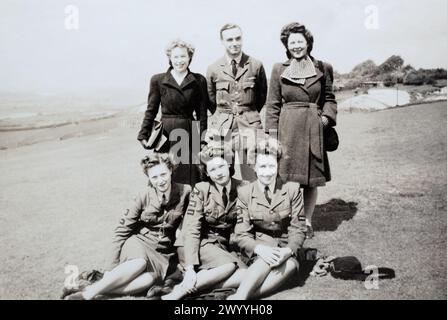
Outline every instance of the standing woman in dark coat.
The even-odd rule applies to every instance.
[[[266,132],[278,129],[279,139],[285,149],[285,155],[280,162],[279,174],[289,181],[299,182],[304,189],[304,208],[305,212],[308,238],[314,237],[311,221],[317,198],[317,187],[322,186],[331,179],[330,169],[327,155],[323,141],[323,132],[325,127],[336,125],[337,106],[333,92],[333,70],[330,64],[321,62],[313,58],[310,54],[313,47],[313,35],[302,25],[294,21],[281,29],[281,40],[286,48],[288,60],[283,63],[277,63],[273,67],[266,107]]]
[[[154,122],[161,104],[161,119],[165,132],[169,138],[169,142],[164,145],[160,152],[172,151],[178,165],[172,176],[173,181],[186,184],[194,185],[199,179],[199,174],[197,166],[191,163],[200,149],[200,141],[201,133],[207,129],[207,108],[209,101],[207,90],[206,79],[201,74],[190,72],[189,67],[195,50],[193,46],[178,39],[169,44],[166,50],[170,66],[166,73],[157,74],[153,76],[150,82],[150,88],[147,108],[138,138],[144,148],[149,148],[148,141],[154,126]],[[200,121],[200,126],[198,126],[194,120]]]

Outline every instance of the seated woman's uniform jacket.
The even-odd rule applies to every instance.
[[[222,196],[218,189],[213,183],[203,182],[196,184],[191,194],[188,208],[182,226],[182,235],[177,240],[175,246],[184,246],[185,265],[199,265],[199,248],[208,243],[213,243],[217,242],[224,247],[229,247],[230,237],[233,232],[237,217],[237,209],[236,204],[238,187],[243,183],[239,180],[231,179],[231,187],[228,202],[226,207],[224,206]]]
[[[238,194],[238,202],[237,200],[238,214],[237,223],[235,227],[235,239],[243,254],[250,258],[252,257],[256,246],[260,244],[277,247],[287,247],[291,248],[294,255],[298,257],[298,251],[304,243],[306,230],[304,212],[303,199],[299,183],[293,182],[284,182],[278,178],[276,182],[274,194],[270,205],[265,197],[264,191],[260,189],[258,181],[253,182],[240,188]]]
[[[132,235],[137,234],[144,237],[146,241],[153,243],[155,249],[163,253],[168,253],[175,252],[174,242],[176,229],[180,224],[188,204],[191,188],[191,186],[177,183],[172,183],[171,188],[170,195],[166,205],[162,207],[155,188],[150,186],[135,198],[133,204],[126,210],[115,229],[110,262],[110,267],[113,268],[119,263],[121,249],[125,241]]]

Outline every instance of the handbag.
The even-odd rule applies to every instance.
[[[164,145],[168,140],[166,136],[164,131],[163,124],[161,121],[154,121],[154,123],[152,131],[147,143],[147,149],[153,149],[158,152]]]
[[[339,143],[339,138],[335,128],[329,126],[324,128],[323,135],[323,139],[324,149],[328,152],[332,152],[338,149]],[[318,69],[323,73],[323,77],[321,77],[321,84],[324,91],[325,86],[325,76],[329,76],[333,82],[333,74],[327,72],[322,61],[317,60]],[[320,100],[319,104],[322,105],[324,104],[325,90],[320,96]]]
[[[331,127],[325,127],[323,133],[323,142],[324,148],[326,151],[331,152],[337,150],[337,149],[339,145],[339,138],[335,128]]]

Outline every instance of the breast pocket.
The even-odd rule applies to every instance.
[[[242,84],[242,88],[244,92],[244,104],[253,104],[255,101],[255,82],[253,81],[244,81]]]
[[[161,216],[158,211],[154,210],[151,208],[147,208],[147,209],[143,211],[139,219],[145,223],[152,224],[156,224],[160,222],[161,218]]]
[[[282,208],[275,210],[280,219],[286,219],[291,217],[292,210],[290,206]]]
[[[218,105],[220,100],[226,100],[227,97],[229,93],[230,87],[230,82],[226,81],[218,81],[220,82],[216,82],[216,98]]]
[[[206,222],[210,225],[214,225],[218,223],[218,217],[219,213],[217,208],[209,208],[208,206],[204,212]]]
[[[183,215],[182,211],[175,210],[171,210],[166,214],[165,221],[167,225],[174,227],[178,226],[181,220]]]
[[[262,211],[254,210],[252,211],[250,211],[249,214],[250,220],[254,222],[257,221],[262,221],[264,220],[264,216]]]

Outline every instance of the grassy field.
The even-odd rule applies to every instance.
[[[447,233],[447,157],[446,138],[447,102],[440,102],[372,113],[340,114],[338,127],[341,143],[339,150],[330,154],[333,180],[321,189],[314,221],[317,236],[305,245],[317,248],[324,254],[337,256],[354,255],[366,265],[393,268],[396,273],[396,279],[380,281],[378,290],[368,290],[361,282],[337,280],[329,276],[321,278],[308,278],[300,285],[273,295],[273,299],[447,299],[447,259],[446,255]],[[0,299],[57,299],[61,292],[67,265],[75,265],[81,270],[103,267],[114,225],[132,197],[147,184],[138,164],[143,152],[136,140],[137,127],[130,121],[125,125],[118,125],[113,130],[101,130],[93,134],[65,140],[49,141],[13,149],[0,150],[1,195],[0,244],[2,255],[0,279]]]

